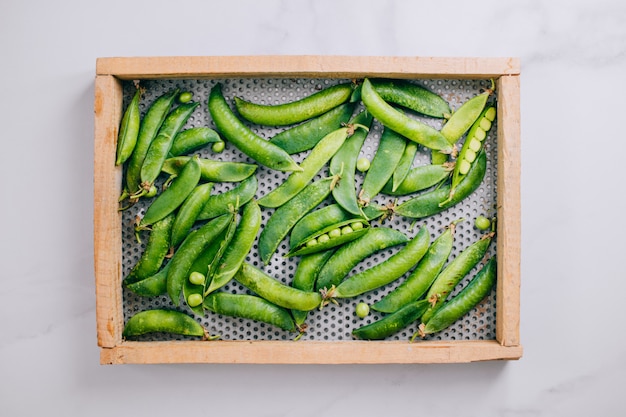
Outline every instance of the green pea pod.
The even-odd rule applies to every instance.
[[[393,173],[392,179],[391,180],[392,186],[391,190],[395,192],[400,185],[401,185],[408,175],[412,168],[413,162],[418,149],[418,145],[412,141],[408,141],[405,147],[404,152]]]
[[[452,250],[454,241],[453,233],[454,229],[454,224],[448,228],[432,243],[427,252],[407,278],[396,288],[370,307],[378,312],[391,313],[398,310],[412,301],[420,299],[427,291],[445,264]]]
[[[332,132],[327,135],[313,148],[309,154],[300,165],[303,171],[292,172],[286,180],[276,188],[258,200],[259,205],[266,207],[275,208],[284,204],[292,198],[305,187],[310,182],[337,151],[352,132],[353,128],[343,127]]]
[[[141,94],[141,91],[138,87],[130,103],[124,113],[122,119],[118,136],[117,148],[115,165],[122,165],[131,155],[136,145],[140,126],[140,122],[141,116],[139,106],[139,102]]]
[[[353,135],[346,139],[343,145],[336,153],[331,160],[329,166],[330,176],[339,176],[339,180],[332,189],[333,199],[347,211],[355,215],[361,215],[361,208],[358,203],[355,182],[356,163],[361,149],[366,139],[368,132],[364,129],[359,129]],[[352,124],[358,124],[370,128],[373,118],[367,111],[363,111],[354,117],[350,122]]]
[[[404,152],[406,145],[406,139],[388,128],[385,128],[381,136],[379,145],[369,169],[366,174],[360,191],[359,198],[363,205],[367,205],[382,189],[391,178]]]
[[[167,115],[156,137],[152,140],[145,157],[140,171],[141,186],[144,190],[148,190],[160,173],[163,165],[171,148],[174,138],[200,103],[186,103],[180,105]]]
[[[457,204],[473,193],[480,185],[486,172],[486,156],[483,151],[478,155],[476,163],[472,167],[465,178],[460,182],[452,199],[441,206],[440,203],[448,198],[450,193],[450,185],[440,187],[432,191],[426,192],[404,202],[394,209],[394,213],[405,217],[414,218],[424,218],[441,212]]]
[[[301,218],[294,226],[291,231],[289,243],[290,247],[294,247],[308,240],[320,231],[334,225],[354,219],[356,220],[354,216],[346,211],[339,204],[332,204],[322,208],[312,211]]]
[[[425,299],[411,302],[395,312],[386,316],[379,320],[356,329],[352,331],[353,336],[359,339],[366,340],[382,340],[402,330],[419,319],[419,318],[428,307],[428,303]]]
[[[420,326],[419,335],[423,336],[441,331],[448,327],[466,314],[490,293],[496,281],[496,262],[495,257],[489,260],[464,289],[459,292],[456,296],[442,306],[425,324],[425,326]]]
[[[442,306],[446,299],[458,284],[486,254],[494,234],[490,232],[464,250],[452,261],[447,266],[437,277],[424,298],[429,301],[430,305],[428,309],[422,317],[422,322],[427,322],[438,309]]]
[[[222,142],[222,140],[217,132],[207,127],[193,127],[179,132],[174,139],[168,155],[168,157],[173,157],[187,154],[193,151],[201,148],[211,143]]]
[[[401,249],[396,253],[384,261],[367,270],[350,276],[336,287],[324,292],[324,299],[327,300],[334,298],[345,298],[354,297],[376,289],[391,283],[402,276],[418,263],[428,250],[430,239],[430,235],[426,227],[422,227],[416,235]]]
[[[409,116],[394,108],[382,99],[372,86],[369,80],[365,78],[361,90],[361,94],[362,100],[368,111],[386,127],[411,140],[428,148],[441,151],[445,153],[451,153],[453,149],[452,145],[448,141],[439,131]]]
[[[260,257],[264,264],[267,265],[283,239],[284,239],[295,224],[306,214],[321,203],[330,194],[332,179],[328,178],[316,181],[310,184],[294,197],[286,203],[275,210],[268,220],[265,227],[261,232],[258,242],[258,248]]]
[[[213,160],[206,158],[199,158],[198,162],[200,166],[201,174],[201,180],[207,182],[239,182],[244,180],[254,174],[257,169],[258,165],[239,162]],[[179,156],[168,158],[164,163],[161,171],[171,175],[178,175],[184,166],[191,158],[190,156]]]
[[[451,110],[448,103],[440,96],[417,84],[402,80],[372,79],[371,82],[373,87],[383,100],[399,105],[425,115],[437,118],[445,118],[450,117]]]
[[[217,83],[211,90],[209,97],[208,104],[209,111],[218,131],[229,141],[242,152],[259,163],[271,169],[282,171],[300,171],[301,169],[297,163],[283,149],[272,143],[258,136],[249,128],[241,122],[229,107],[222,93],[221,83]]]
[[[353,90],[352,83],[344,83],[325,88],[302,99],[295,101],[278,105],[267,105],[257,104],[235,97],[235,105],[240,115],[247,120],[253,123],[268,126],[281,126],[295,124],[323,114],[349,100]]]
[[[253,199],[258,187],[258,182],[256,176],[251,175],[235,187],[228,191],[219,194],[211,195],[196,219],[199,220],[206,220],[214,218],[227,213],[230,211],[229,207],[238,205],[240,206],[248,202]]]
[[[461,105],[451,116],[441,129],[440,132],[446,138],[450,144],[455,144],[471,127],[481,114],[486,105],[488,99],[493,90],[488,90],[470,99]],[[435,152],[433,152],[432,157],[433,164],[443,164],[447,159],[447,155]]]
[[[133,194],[140,191],[141,175],[141,168],[151,143],[156,136],[166,117],[178,93],[178,88],[157,98],[150,106],[142,119],[135,148],[128,162],[126,172],[126,185],[129,193]]]
[[[348,121],[355,107],[355,103],[345,103],[317,117],[305,122],[284,130],[271,138],[270,142],[280,147],[290,154],[294,154],[312,149],[320,140],[333,131],[339,128]]]
[[[125,287],[137,295],[145,297],[156,297],[165,294],[167,290],[167,276],[169,269],[169,262],[158,271],[158,272],[153,275],[136,282],[125,284]]]
[[[196,221],[199,213],[210,196],[211,191],[213,187],[213,183],[205,183],[196,186],[188,196],[177,211],[174,224],[172,228],[171,245],[172,247],[176,247],[189,233]]]
[[[468,173],[472,165],[476,161],[477,155],[484,147],[484,142],[495,118],[496,112],[495,107],[489,106],[483,111],[469,131],[462,148],[457,158],[452,176],[449,198],[450,199],[454,196],[457,187],[462,180]],[[445,200],[439,204],[446,204],[448,200]]]
[[[206,223],[206,224],[190,233],[181,244],[174,254],[170,261],[171,266],[167,278],[167,291],[174,305],[178,306],[181,291],[185,280],[194,261],[228,225],[232,217],[232,214],[225,214]]]
[[[306,255],[326,250],[340,246],[357,239],[367,233],[370,227],[369,223],[363,220],[357,219],[351,219],[330,226],[317,232],[304,241],[291,248],[291,250],[287,253],[287,257]],[[358,225],[358,230],[354,225]]]
[[[326,289],[339,285],[344,278],[349,274],[352,269],[358,265],[361,261],[379,251],[398,245],[408,243],[408,238],[402,232],[386,227],[376,227],[368,230],[368,232],[357,239],[352,241],[337,249],[333,255],[324,265],[319,272],[316,284],[317,290]]]
[[[384,194],[394,196],[402,196],[412,194],[426,189],[441,183],[445,180],[450,177],[450,173],[451,167],[447,164],[442,165],[423,165],[411,169],[403,182],[394,190],[391,182],[388,182],[381,191]]]
[[[284,308],[305,311],[309,311],[318,307],[322,300],[320,293],[299,290],[290,286],[283,284],[263,271],[247,263],[243,263],[235,278],[241,284],[256,294],[272,303]]]
[[[123,282],[124,285],[134,283],[155,274],[160,268],[166,256],[169,251],[171,239],[171,234],[175,219],[174,214],[170,214],[159,221],[155,222],[151,229],[148,241],[140,259]]]
[[[260,297],[246,294],[233,294],[222,292],[217,292],[209,295],[205,298],[203,304],[205,308],[217,314],[227,316],[243,318],[266,323],[284,330],[291,332],[295,331],[296,327],[292,318],[288,311]]]
[[[233,237],[221,258],[217,264],[216,270],[209,282],[205,295],[213,292],[228,283],[239,269],[252,248],[261,225],[261,211],[256,201],[252,200],[245,205],[242,210],[242,216]]]
[[[139,224],[139,228],[150,225],[172,213],[182,204],[198,183],[200,178],[200,168],[198,164],[198,158],[194,156],[185,166],[178,177],[173,180],[170,186],[157,197],[149,206]]]
[[[127,322],[121,335],[125,338],[130,338],[153,332],[162,332],[174,334],[207,338],[207,333],[201,324],[188,315],[179,311],[173,310],[155,309],[140,312],[131,317]]]
[[[302,256],[298,264],[291,283],[292,287],[301,290],[310,292],[315,290],[315,284],[319,271],[334,252],[333,249]],[[291,312],[297,327],[303,330],[303,326],[308,315],[308,311],[292,310]]]

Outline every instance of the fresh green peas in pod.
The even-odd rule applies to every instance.
[[[441,165],[423,165],[415,167],[410,170],[401,184],[399,184],[394,191],[392,181],[389,181],[383,188],[380,193],[393,196],[402,196],[412,194],[432,187],[441,183],[450,177],[452,167],[448,163]]]
[[[172,227],[171,246],[176,248],[188,234],[196,222],[199,213],[210,196],[211,191],[213,187],[213,183],[205,183],[196,186],[181,205],[176,214],[174,224]]]
[[[355,107],[355,103],[346,103],[336,107],[321,115],[307,121],[284,130],[271,138],[270,142],[284,149],[287,153],[292,154],[303,152],[312,149],[320,140],[333,131],[339,128],[350,119]]]
[[[128,321],[125,326],[122,334],[124,338],[133,338],[147,333],[162,332],[181,335],[202,337],[204,339],[209,339],[208,334],[201,324],[186,314],[176,310],[156,309],[139,312],[132,316]]]
[[[370,227],[369,223],[362,219],[348,219],[319,230],[308,236],[302,241],[295,243],[287,254],[288,257],[305,255],[327,250],[333,248],[338,247],[354,240],[367,233]],[[358,230],[355,231],[351,225],[356,225]]]
[[[239,119],[233,112],[226,101],[222,91],[221,83],[217,83],[210,91],[208,103],[209,111],[214,122],[218,130],[224,138],[230,142],[242,152],[259,163],[271,169],[281,171],[299,171],[303,169],[292,159],[290,155],[281,148],[257,135]]]
[[[179,132],[174,139],[167,157],[171,157],[183,155],[190,153],[207,145],[210,143],[214,143],[223,142],[218,133],[212,129],[207,127],[193,127]]]
[[[129,105],[126,109],[122,118],[121,125],[119,130],[117,146],[116,165],[120,165],[127,161],[133,152],[137,141],[140,126],[141,118],[139,106],[139,102],[141,94],[141,90],[138,87]]]
[[[394,171],[392,176],[391,183],[391,189],[394,193],[398,188],[404,181],[409,174],[412,168],[414,160],[418,150],[418,144],[412,141],[407,141],[403,154]],[[383,190],[389,185],[389,181],[383,189]]]
[[[252,200],[256,193],[258,186],[258,181],[255,175],[251,175],[236,186],[229,190],[218,194],[211,195],[198,216],[197,220],[208,220],[230,212],[229,207],[241,206]]]
[[[419,319],[419,318],[428,307],[428,300],[421,300],[411,302],[395,312],[385,316],[382,319],[356,329],[352,333],[354,337],[364,340],[382,340],[399,332]]]
[[[447,101],[435,93],[415,83],[403,80],[373,79],[371,81],[373,87],[376,91],[385,101],[393,103],[427,116],[438,118],[449,118],[452,112]]]
[[[135,294],[144,297],[156,297],[165,294],[167,290],[167,276],[169,269],[169,263],[167,263],[157,272],[153,275],[142,279],[139,281],[131,283],[124,283],[123,285]]]
[[[284,126],[302,122],[325,113],[349,100],[353,91],[353,85],[350,83],[341,83],[343,84],[334,85],[312,94],[299,100],[287,103],[275,105],[267,105],[257,104],[235,97],[235,106],[239,114],[245,119],[256,124],[268,126]]]
[[[313,254],[302,256],[299,261],[291,283],[291,286],[297,289],[310,292],[315,291],[315,284],[319,271],[335,251],[331,249],[325,251],[313,253]],[[291,310],[292,315],[297,326],[302,333],[305,329],[305,322],[309,311]]]
[[[199,158],[198,162],[201,172],[201,180],[207,182],[240,182],[254,174],[258,167],[256,164],[251,164],[242,162],[224,161],[214,160],[206,158]],[[168,158],[164,163],[161,171],[171,175],[178,175],[182,169],[192,157],[188,156],[179,156]]]

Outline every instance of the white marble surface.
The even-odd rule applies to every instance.
[[[626,108],[626,4],[621,0],[441,2],[397,1],[154,1],[111,0],[107,2],[4,0],[0,5],[0,109],[2,148],[0,155],[1,282],[0,295],[0,416],[62,415],[83,416],[203,414],[212,415],[299,416],[341,415],[552,416],[624,415],[621,393],[626,372],[626,339],[623,319],[625,234],[624,135],[621,125]],[[250,365],[100,366],[96,343],[92,227],[93,79],[97,56],[206,55],[249,55],[253,54],[319,54],[439,56],[519,56],[522,63],[522,248],[521,339],[526,352],[521,360],[513,362],[415,366],[254,366]]]

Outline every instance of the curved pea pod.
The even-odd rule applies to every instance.
[[[208,220],[230,212],[229,207],[241,206],[253,199],[258,187],[258,182],[256,176],[251,175],[235,187],[228,191],[210,196],[197,218],[199,220]]]
[[[308,255],[302,256],[298,264],[291,283],[291,286],[297,289],[310,292],[315,290],[315,284],[319,271],[334,252],[333,249]],[[292,310],[291,312],[297,327],[303,331],[305,322],[309,311]]]
[[[422,322],[427,322],[434,313],[439,309],[456,286],[478,263],[486,254],[492,240],[493,233],[487,234],[464,250],[452,261],[444,269],[437,277],[424,298],[429,301],[430,305],[428,309],[422,317]]]
[[[141,257],[125,279],[123,281],[123,285],[127,285],[141,280],[155,274],[160,268],[170,248],[171,237],[171,233],[175,219],[174,214],[170,214],[161,220],[156,222],[151,229],[149,238],[144,251]]]
[[[354,110],[355,103],[345,103],[317,117],[282,131],[271,138],[270,142],[280,147],[290,154],[294,154],[312,149],[320,140],[333,131],[339,128],[348,121]]]
[[[438,165],[433,165],[432,164],[415,167],[411,169],[402,183],[393,191],[393,187],[392,182],[388,182],[381,191],[384,194],[392,196],[402,196],[412,194],[426,189],[438,184],[450,177],[451,168],[448,164]]]
[[[135,148],[128,162],[126,172],[126,185],[129,193],[133,194],[140,191],[141,173],[141,168],[151,143],[156,136],[168,113],[178,93],[178,88],[157,98],[150,106],[142,119]]]
[[[459,292],[456,296],[442,306],[424,325],[420,325],[419,334],[423,337],[426,335],[438,332],[447,328],[470,311],[482,300],[490,293],[496,281],[496,261],[494,256],[485,265],[476,275],[464,289]]]
[[[400,185],[405,180],[412,168],[413,162],[418,150],[418,146],[415,142],[411,141],[407,141],[403,154],[394,171],[392,176],[391,183],[391,190],[395,192]],[[383,187],[386,188],[387,186]]]
[[[311,183],[286,203],[275,210],[268,220],[265,227],[261,231],[258,242],[258,247],[259,255],[263,263],[267,265],[283,239],[287,236],[290,231],[299,220],[310,211],[316,207],[330,195],[332,179],[326,178]]]
[[[195,336],[207,338],[207,333],[200,323],[188,315],[177,310],[155,309],[140,312],[131,317],[127,322],[121,335],[125,338],[130,338],[153,332],[161,332],[189,336]]]
[[[199,158],[198,163],[200,167],[201,175],[201,180],[208,182],[239,182],[244,180],[254,174],[258,167],[256,164],[250,164],[242,162],[222,161],[214,160],[206,158]],[[165,161],[161,171],[171,175],[178,175],[187,162],[193,157],[189,156],[178,156],[169,158]]]
[[[409,239],[401,232],[391,228],[385,227],[375,227],[370,229],[360,237],[348,243],[336,250],[320,270],[317,277],[316,286],[317,290],[339,285],[342,280],[364,259],[384,249],[407,243]]]
[[[405,138],[386,127],[382,133],[378,147],[370,166],[363,181],[359,195],[359,200],[363,205],[367,205],[382,189],[391,178],[404,152],[406,146],[406,142]]]
[[[391,313],[398,310],[412,301],[420,299],[427,291],[445,264],[452,250],[454,241],[454,224],[452,224],[431,244],[427,252],[419,262],[415,268],[407,278],[396,288],[370,307],[378,312]]]
[[[172,227],[171,242],[171,247],[176,247],[189,233],[196,221],[199,213],[210,196],[211,191],[213,187],[213,183],[205,183],[196,186],[181,205],[176,214],[174,223]]]
[[[232,214],[228,214],[219,217],[208,222],[201,227],[192,231],[181,244],[174,254],[170,261],[171,266],[167,278],[167,291],[174,305],[178,306],[181,291],[185,280],[188,276],[191,267],[196,258],[212,243],[214,239],[224,231],[231,221]]]
[[[207,127],[193,127],[179,132],[174,139],[168,155],[170,157],[184,155],[193,151],[201,148],[209,144],[209,143],[222,142],[222,140],[216,131]]]
[[[361,208],[358,203],[355,182],[356,163],[361,149],[367,137],[368,133],[365,129],[358,129],[354,134],[345,140],[342,146],[331,159],[329,165],[329,169],[330,175],[339,178],[332,190],[332,194],[335,201],[347,211],[355,215],[361,215]],[[369,129],[373,120],[372,116],[366,111],[362,111],[353,118],[349,123],[363,125]]]
[[[487,101],[493,90],[486,90],[486,91],[464,102],[451,116],[440,130],[441,134],[447,139],[450,144],[454,144],[466,133],[479,117],[486,105]],[[432,158],[434,164],[441,164],[447,160],[447,156],[433,151]]]
[[[148,190],[160,173],[163,165],[171,148],[174,138],[200,103],[190,102],[178,106],[167,115],[161,126],[156,136],[151,142],[141,167],[140,176],[141,181],[140,185],[144,190]]]
[[[468,134],[461,150],[458,155],[452,176],[451,184],[450,188],[449,199],[452,199],[460,182],[468,174],[471,167],[476,161],[478,153],[484,148],[484,142],[491,127],[496,115],[496,111],[495,107],[488,106],[481,114],[471,128]],[[446,200],[439,204],[447,204]]]
[[[355,218],[352,214],[346,211],[338,204],[331,204],[322,208],[310,212],[301,218],[294,226],[291,230],[289,244],[293,247],[306,240],[312,235],[323,229],[338,223],[347,221]]]
[[[136,145],[140,126],[141,114],[140,116],[139,102],[141,94],[141,91],[138,87],[130,103],[126,109],[122,118],[118,136],[116,159],[115,165],[122,165],[131,155]]]
[[[169,262],[153,275],[132,283],[124,284],[124,286],[134,293],[144,297],[156,297],[165,294],[167,290],[167,276],[169,269]]]
[[[359,238],[369,231],[370,226],[369,222],[359,219],[351,219],[338,223],[334,224],[316,232],[300,242],[296,243],[286,255],[288,257],[306,255],[326,250],[340,246]]]
[[[306,158],[300,164],[302,171],[292,172],[286,180],[276,188],[258,200],[259,205],[266,207],[275,208],[284,204],[292,198],[305,187],[311,181],[342,145],[347,137],[353,132],[353,128],[344,127],[333,131],[327,135],[314,147]]]
[[[266,323],[279,328],[293,333],[296,329],[294,321],[288,311],[260,297],[246,294],[233,294],[222,292],[217,292],[208,295],[203,302],[203,306],[208,310],[220,315],[243,318]]]
[[[205,295],[210,293],[222,287],[229,282],[239,269],[248,254],[252,248],[261,225],[261,211],[256,201],[252,200],[243,207],[241,218],[232,238],[226,249],[216,265],[215,271],[210,278],[208,287],[205,291]]]
[[[298,123],[320,115],[344,103],[349,100],[353,90],[352,83],[344,83],[328,87],[301,99],[292,102],[276,105],[267,105],[252,103],[235,96],[235,105],[240,115],[245,119],[256,124],[268,126],[283,126]]]
[[[197,185],[200,179],[200,168],[197,162],[199,158],[196,156],[187,163],[179,175],[172,181],[171,185],[156,198],[149,206],[139,224],[139,228],[150,225],[172,213],[181,205]]]
[[[281,148],[257,135],[249,128],[241,122],[229,107],[222,93],[222,88],[219,82],[211,89],[209,97],[208,104],[209,111],[218,131],[222,134],[224,138],[230,142],[242,152],[259,163],[271,169],[282,171],[297,171],[301,170],[298,164],[292,159],[290,155]]]
[[[437,118],[445,118],[450,117],[451,110],[447,101],[435,93],[420,85],[403,80],[377,79],[372,79],[371,82],[373,87],[383,100],[399,105],[417,112],[421,114]]]
[[[405,217],[414,218],[424,218],[441,212],[457,204],[473,193],[480,185],[486,172],[486,155],[482,151],[477,158],[476,162],[472,167],[465,178],[460,182],[452,199],[442,205],[439,204],[448,198],[450,193],[450,186],[446,185],[430,191],[420,194],[413,198],[406,201],[393,209],[394,213]]]
[[[382,340],[398,332],[407,327],[419,319],[419,318],[428,307],[428,303],[425,299],[411,302],[397,311],[382,318],[382,319],[356,329],[352,331],[353,336],[359,339],[366,340]]]
[[[445,153],[451,153],[453,149],[452,145],[448,141],[438,130],[415,119],[394,108],[382,99],[372,86],[369,79],[365,78],[361,90],[361,98],[368,111],[386,127],[411,140],[428,148],[441,151]]]
[[[321,295],[316,292],[303,291],[283,284],[263,271],[247,263],[243,263],[235,278],[241,284],[259,296],[275,304],[284,308],[305,311],[309,311],[314,309],[319,306],[322,300]]]
[[[415,266],[428,250],[430,240],[430,236],[426,227],[422,227],[416,235],[401,249],[396,253],[384,261],[362,272],[350,276],[337,286],[326,291],[321,291],[325,300],[336,298],[345,298],[354,297],[387,285],[399,278]]]

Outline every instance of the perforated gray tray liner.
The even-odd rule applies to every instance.
[[[350,80],[342,79],[245,78],[241,79],[163,80],[145,80],[140,83],[145,89],[140,106],[143,115],[149,106],[157,97],[174,88],[193,93],[193,99],[201,103],[185,125],[184,129],[199,126],[215,127],[207,109],[207,101],[210,90],[216,82],[222,83],[224,95],[231,105],[234,95],[257,103],[276,104],[297,100],[329,86]],[[464,218],[456,227],[454,248],[448,262],[483,235],[472,226],[477,215],[496,216],[497,119],[485,142],[488,161],[486,175],[479,189],[467,199],[439,214],[418,221],[397,216],[384,221],[383,225],[396,228],[412,238],[423,225],[427,227],[433,240],[453,221]],[[352,299],[339,300],[339,305],[330,304],[321,310],[313,310],[308,315],[306,332],[299,340],[315,340],[330,341],[353,340],[351,333],[353,329],[380,319],[383,315],[373,311],[364,319],[357,318],[354,311],[356,304],[362,301],[372,304],[396,287],[408,276],[410,272],[392,284]],[[297,335],[266,324],[245,319],[222,316],[206,311],[203,317],[194,316],[208,329],[211,335],[220,335],[222,340],[292,340]],[[496,301],[494,288],[490,295],[464,317],[444,331],[428,336],[423,340],[495,340]],[[413,81],[444,97],[454,111],[467,100],[491,86],[489,80],[421,79]],[[123,276],[131,270],[143,252],[146,238],[141,245],[135,239],[133,226],[136,216],[143,214],[149,202],[143,201],[122,213]],[[268,265],[264,267],[259,258],[256,243],[245,260],[263,270],[286,285],[290,284],[299,258],[283,258],[288,249],[288,239],[285,239]],[[156,308],[175,308],[167,295],[153,298],[140,297],[124,288],[123,293],[124,321],[140,311]],[[255,197],[259,198],[280,184],[289,175],[259,166],[256,174],[260,184]],[[255,162],[227,143],[225,151],[219,154],[212,153],[210,146],[195,152],[204,157],[225,161]],[[360,154],[371,160],[375,154],[382,130],[380,123],[375,120]],[[395,247],[380,252],[366,259],[354,268],[350,275],[382,262],[401,248]],[[285,128],[271,128],[248,124],[251,129],[264,138],[268,139]],[[387,340],[408,340],[416,330],[417,322]],[[420,147],[413,166],[430,164],[430,152]],[[139,340],[185,340],[185,337],[162,334],[145,335]],[[234,293],[245,293],[246,289],[233,280],[222,289]],[[134,91],[132,84],[127,81],[124,86],[124,109],[128,104]],[[480,264],[459,284],[452,295],[457,294],[479,270]],[[232,183],[216,183],[213,189],[213,194],[225,191],[237,185]],[[411,115],[436,128],[441,128],[442,120]],[[387,204],[395,198],[381,194],[374,199],[374,203]],[[274,210],[264,208],[262,212],[263,226]],[[302,161],[308,152],[292,155],[297,162]],[[488,256],[495,256],[496,239],[491,244]],[[364,175],[357,172],[356,178],[358,191]],[[328,176],[326,167],[317,175],[316,179]],[[178,309],[194,315],[183,303]],[[398,203],[405,201],[411,196],[398,197]],[[333,202],[330,197],[321,207]]]

